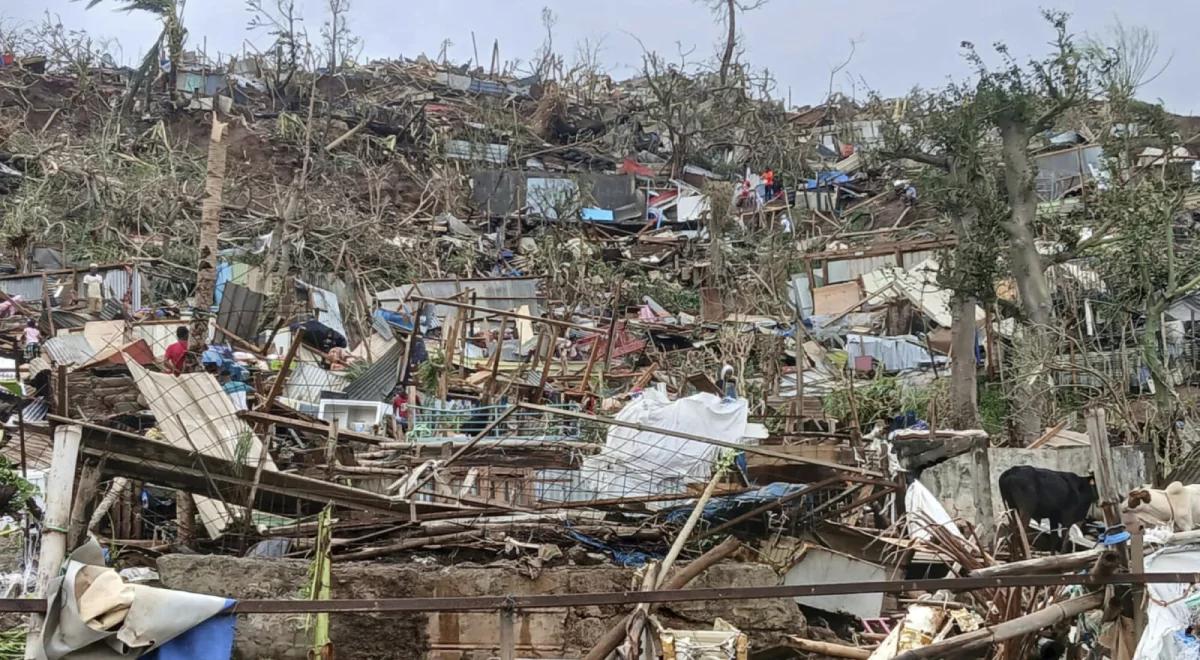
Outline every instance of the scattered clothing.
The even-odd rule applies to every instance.
[[[222,388],[233,402],[236,409],[243,411],[248,409],[248,395],[252,389],[244,382],[232,380],[228,380],[222,384]]]
[[[0,318],[7,318],[12,316],[16,311],[17,304],[22,301],[22,296],[16,295],[11,298],[0,303]]]

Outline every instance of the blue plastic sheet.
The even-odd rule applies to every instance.
[[[220,614],[207,620],[142,657],[151,660],[229,660],[232,656],[235,630],[237,616],[227,611],[237,602],[231,599],[226,600],[226,613]]]
[[[710,523],[720,523],[733,518],[754,508],[790,495],[807,487],[805,484],[797,484],[782,482],[776,482],[758,489],[732,496],[712,498],[702,510],[701,519]],[[694,506],[690,504],[670,510],[665,517],[666,522],[672,524],[681,524],[688,518]]]
[[[565,531],[568,536],[582,545],[609,555],[619,564],[626,567],[640,567],[652,559],[662,557],[657,554],[644,552],[636,549],[611,545],[590,536],[575,531],[569,528]]]

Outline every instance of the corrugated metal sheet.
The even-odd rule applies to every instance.
[[[465,140],[453,139],[447,141],[445,151],[447,157],[464,160],[484,161],[499,164],[507,164],[509,153],[509,145],[494,143],[478,143]]]
[[[127,271],[123,266],[99,271],[104,277],[108,296],[120,301],[132,289],[132,304],[135,309],[141,307],[143,278],[140,274]],[[42,294],[43,274],[0,279],[0,289],[10,296],[20,295],[29,300],[41,300]],[[58,273],[46,276],[46,281],[50,287],[52,296],[59,286],[76,287],[78,297],[85,298],[85,292],[81,283],[82,275],[87,271],[78,271],[74,273]]]
[[[429,280],[377,292],[375,296],[377,301],[387,309],[395,310],[413,294],[432,298],[447,299],[463,291],[474,290],[478,306],[499,310],[512,310],[524,305],[529,307],[531,316],[541,315],[541,298],[537,294],[540,278],[496,278],[492,279]],[[437,306],[434,314],[444,318],[451,314],[452,306]]]
[[[83,334],[66,334],[61,336],[50,338],[43,343],[42,350],[53,362],[59,365],[76,365],[83,364],[89,361],[96,355],[97,351]]]
[[[322,391],[343,391],[347,384],[346,379],[340,374],[326,370],[315,364],[303,362],[294,363],[284,389],[284,396],[290,399],[316,404],[320,401],[320,395]]]
[[[28,300],[40,300],[42,296],[42,284],[43,280],[41,275],[15,278],[6,278],[0,281],[0,290],[3,290],[6,295],[13,296],[19,295]]]
[[[872,257],[866,257],[827,262],[828,280],[825,284],[834,284],[853,280],[865,274],[887,266],[897,266],[895,255],[890,254]]]
[[[60,310],[53,310],[52,314],[54,322],[55,329],[68,329],[81,328],[88,322],[89,318],[83,315],[72,312]]]
[[[227,281],[217,315],[217,323],[242,339],[254,341],[266,296],[243,286]],[[218,330],[216,334],[216,342],[226,343],[224,333]]]
[[[340,333],[345,337],[347,335],[342,318],[338,296],[331,291],[307,284],[303,284],[308,290],[311,304],[317,315],[317,320]]]
[[[400,364],[406,348],[402,342],[396,342],[388,351],[369,366],[367,370],[349,384],[344,391],[349,399],[367,401],[383,401],[396,385],[399,374]]]
[[[120,301],[113,299],[106,299],[99,316],[103,320],[113,320],[122,318],[124,310],[123,305]]]

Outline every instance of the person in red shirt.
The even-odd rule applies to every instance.
[[[400,429],[402,433],[407,433],[408,427],[408,410],[409,400],[403,389],[398,389],[394,392],[393,405],[393,413],[395,422]]]
[[[177,375],[182,373],[188,348],[189,332],[186,327],[181,326],[176,330],[177,341],[168,346],[165,353],[165,365],[168,372]]]

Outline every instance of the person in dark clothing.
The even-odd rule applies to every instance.
[[[301,343],[327,353],[333,348],[348,348],[347,339],[340,333],[326,325],[314,320],[307,321],[294,323],[289,326],[293,334],[302,332]]]

